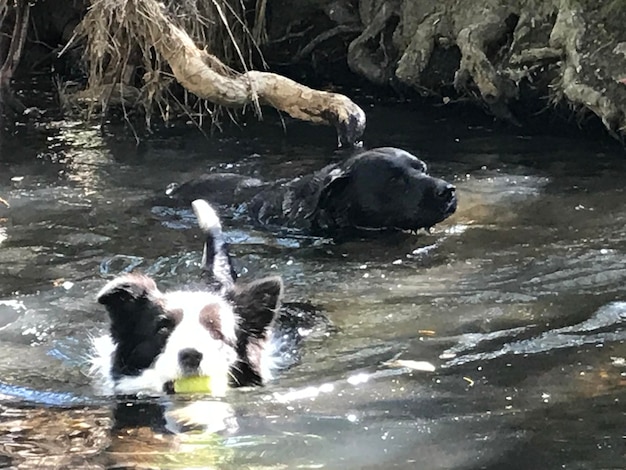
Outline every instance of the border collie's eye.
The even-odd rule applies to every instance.
[[[201,309],[199,317],[200,324],[208,331],[213,339],[220,341],[224,341],[224,336],[221,330],[221,314],[219,305],[215,304],[208,304]]]
[[[173,328],[174,326],[174,321],[172,318],[165,316],[159,316],[157,319],[156,325],[157,331],[165,330],[169,330]]]
[[[224,340],[224,336],[221,331],[218,330],[214,328],[210,328],[209,331],[210,334],[212,338],[216,340],[222,341]]]

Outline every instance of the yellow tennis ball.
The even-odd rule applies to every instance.
[[[221,397],[225,396],[228,386],[228,375],[215,374],[211,376],[194,376],[181,378],[174,380],[174,392],[179,394],[190,393],[200,393],[209,394],[215,397]]]
[[[206,393],[210,394],[212,390],[211,387],[211,376],[193,376],[191,377],[186,377],[178,379],[174,381],[174,389],[175,393]]]

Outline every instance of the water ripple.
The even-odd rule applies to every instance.
[[[507,355],[536,354],[558,349],[579,347],[590,344],[603,344],[626,340],[626,331],[622,328],[626,320],[626,302],[614,302],[596,311],[591,318],[574,325],[546,331],[530,338],[517,340],[504,343],[499,349],[484,352],[470,353],[480,345],[500,339],[512,339],[530,330],[532,326],[522,327],[487,333],[474,333],[462,335],[458,341],[457,345],[446,350],[440,357],[444,358],[453,357],[441,366],[444,367],[453,367],[471,362],[492,360],[499,357]]]

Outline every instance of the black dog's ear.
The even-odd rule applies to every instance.
[[[323,209],[329,206],[329,201],[338,197],[342,191],[344,191],[349,182],[349,174],[343,171],[336,169],[328,176],[324,182],[318,198],[317,209]]]
[[[257,338],[265,338],[267,331],[271,324],[275,316],[280,303],[283,287],[282,281],[280,277],[269,277],[246,284],[240,285],[236,285],[229,293],[229,297],[235,307],[235,311],[238,315],[241,321],[240,326],[241,331],[245,336]]]
[[[144,275],[138,274],[129,274],[119,277],[106,284],[97,295],[97,301],[101,304],[105,305],[110,315],[115,316],[123,313],[127,313],[137,308],[139,304],[148,301],[153,301],[158,297],[160,293],[154,281],[150,278]]]

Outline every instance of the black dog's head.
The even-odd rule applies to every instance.
[[[358,228],[416,230],[423,228],[428,229],[445,219],[455,212],[457,203],[455,187],[443,180],[429,176],[424,162],[408,152],[394,148],[379,148],[364,152],[328,169],[323,181],[316,208],[311,215],[313,226],[321,232],[338,228]]]

